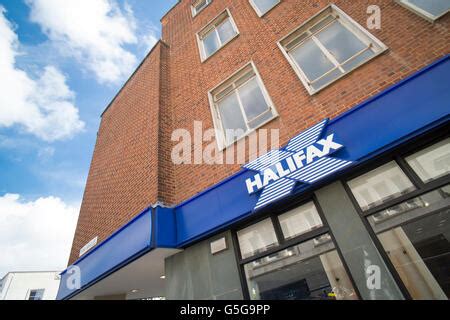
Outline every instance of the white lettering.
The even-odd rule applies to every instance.
[[[258,173],[258,175],[255,175],[254,180],[250,179],[250,178],[246,180],[247,190],[248,188],[248,193],[251,194],[254,192],[255,192],[254,188],[256,187],[256,191],[263,187],[261,179],[261,177]]]
[[[286,170],[284,169],[282,163],[280,162],[276,164],[276,168],[279,176],[281,178],[286,176],[292,172],[288,170]]]
[[[309,164],[313,162],[316,158],[319,158],[325,155],[325,153],[319,150],[317,147],[313,146],[309,146],[307,149],[307,164]]]
[[[271,168],[265,169],[262,174],[258,174],[252,179],[247,179],[246,181],[248,193],[251,194],[265,187],[271,183],[289,175],[290,174],[314,162],[318,159],[328,155],[344,146],[334,141],[334,134],[332,134],[327,137],[317,142],[317,145],[322,146],[322,148],[312,145],[301,151],[296,153],[282,161],[277,162]]]
[[[275,172],[271,169],[269,168],[264,171],[263,185],[264,187],[270,184],[271,182],[276,181],[279,179],[279,178]]]
[[[323,146],[324,147],[323,152],[324,156],[325,155],[329,154],[332,150],[337,150],[343,147],[342,145],[337,143],[333,141],[334,137],[334,134],[330,134],[326,139],[323,139],[317,142],[319,144]]]

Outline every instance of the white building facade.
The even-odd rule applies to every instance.
[[[5,275],[0,281],[0,300],[55,300],[57,295],[60,281],[59,271],[50,271],[48,272],[11,272]]]

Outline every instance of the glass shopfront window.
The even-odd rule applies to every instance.
[[[367,210],[380,205],[385,202],[399,197],[412,191],[416,188],[395,161],[392,161],[355,179],[348,182],[348,184],[356,200],[363,211],[367,211]]]
[[[413,299],[450,299],[450,185],[444,187],[423,195],[401,203],[393,207],[373,215],[368,218],[383,247]]]
[[[273,247],[279,244],[276,235],[271,219],[267,219],[242,230],[237,233],[242,256],[243,260],[259,253],[264,252]]]
[[[360,212],[369,223],[391,263],[409,294],[414,299],[424,300],[433,299],[448,300],[450,296],[450,137],[395,162],[391,162],[348,182],[349,188],[360,208]],[[414,188],[411,180],[421,178],[423,183]],[[394,204],[388,208],[383,207],[376,213],[377,207],[388,202]],[[397,203],[391,201],[403,196]]]
[[[242,258],[240,264],[246,277],[250,299],[255,300],[340,300],[359,299],[336,248],[328,228],[323,222],[315,203],[312,201],[275,218],[269,218],[237,232],[237,236]]]
[[[450,137],[440,142],[416,153],[406,158],[407,162],[420,178],[425,183],[438,179],[450,173]]]
[[[246,264],[244,267],[251,300],[345,300],[358,298],[329,234],[325,234],[319,237],[281,251],[277,253]]]
[[[321,219],[313,202],[311,202],[300,207],[283,214],[278,217],[282,230],[285,239],[291,239],[323,226],[322,220]]]

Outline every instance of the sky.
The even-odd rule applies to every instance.
[[[10,271],[62,270],[66,267],[100,121],[100,115],[151,48],[160,37],[160,19],[178,0],[0,0],[0,253],[0,278]]]

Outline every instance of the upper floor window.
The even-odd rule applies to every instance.
[[[257,13],[259,17],[261,17],[271,10],[274,7],[282,1],[280,0],[248,0],[250,1],[250,3]]]
[[[239,139],[260,127],[277,116],[277,114],[269,96],[252,62],[239,71],[226,81],[210,92],[210,97],[212,101],[214,123],[218,134],[218,145],[222,149],[230,145]]]
[[[198,0],[193,3],[191,8],[193,17],[194,17],[210,4],[213,1],[211,0]]]
[[[450,0],[396,0],[401,4],[415,12],[425,18],[433,21],[439,18],[444,15],[450,11]]]
[[[279,42],[281,48],[310,94],[314,94],[320,90],[386,50],[386,46],[334,5],[329,6]]]
[[[30,290],[28,300],[41,300],[43,299],[44,291],[46,290],[42,289],[39,289],[35,290]]]
[[[197,34],[199,42],[200,50],[202,61],[206,60],[208,58],[233,39],[238,35],[238,30],[236,25],[230,14],[229,10],[225,10],[224,12],[217,17],[204,28]]]

